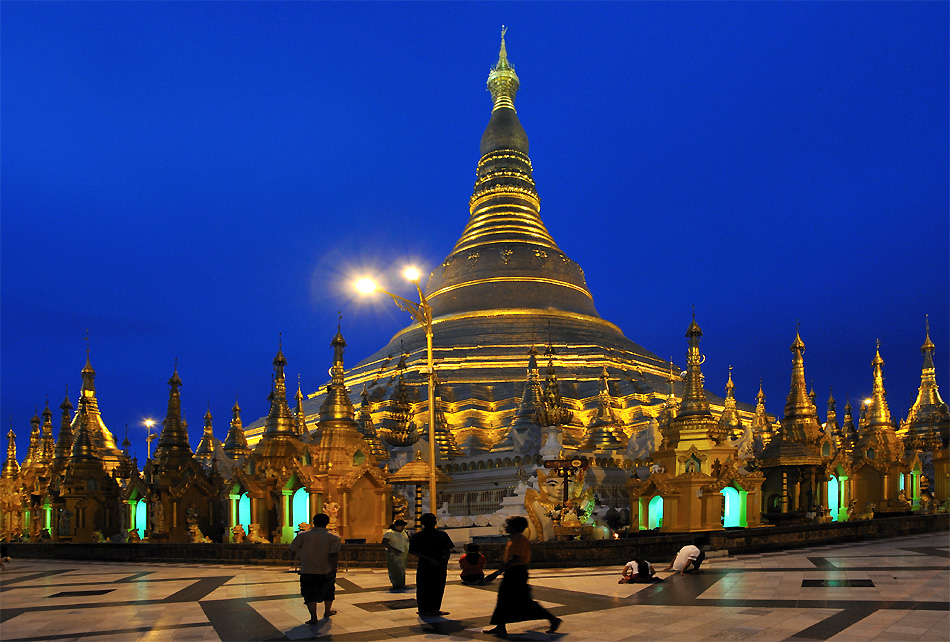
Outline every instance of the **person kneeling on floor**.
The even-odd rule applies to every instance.
[[[705,552],[701,549],[709,543],[708,537],[704,536],[700,536],[695,539],[693,544],[684,546],[680,549],[669,565],[664,571],[672,570],[683,575],[688,573],[699,572],[700,566],[705,558]]]
[[[635,558],[624,566],[621,579],[617,583],[648,583],[662,581],[662,578],[656,577],[656,572],[651,563],[644,559],[639,558]]]

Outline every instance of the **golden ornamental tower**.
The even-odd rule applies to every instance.
[[[449,459],[461,456],[464,454],[457,445],[444,411],[444,404],[440,387],[438,380],[436,380],[434,397],[435,401],[435,424],[434,431],[436,443],[436,451],[439,459]],[[428,428],[424,433],[428,436]]]
[[[921,450],[933,450],[946,447],[950,441],[950,406],[941,398],[937,384],[933,356],[935,348],[929,334],[929,317],[926,323],[926,337],[921,349],[924,358],[921,374],[921,381],[917,397],[899,431],[921,446]]]
[[[86,354],[87,358],[81,373],[82,381],[78,403],[84,404],[90,421],[90,437],[109,472],[121,462],[122,454],[116,444],[115,438],[102,419],[96,394],[95,384],[96,372],[92,366],[90,358],[90,350],[87,344]],[[79,417],[77,413],[71,424],[71,430],[74,435],[78,432]]]
[[[365,385],[361,393],[361,405],[358,413],[357,428],[370,448],[371,454],[379,463],[389,459],[389,454],[380,439],[373,420],[371,412],[371,405]]]
[[[812,397],[806,390],[803,354],[805,350],[805,346],[797,329],[796,336],[790,349],[793,355],[790,391],[786,401],[785,414],[781,421],[783,440],[805,444],[815,444],[821,435],[821,429],[816,408]]]
[[[306,425],[306,415],[303,406],[303,402],[304,396],[301,389],[300,379],[298,373],[298,388],[295,396],[296,406],[294,414],[294,421],[295,431],[300,439],[309,438],[309,434]]]
[[[282,352],[282,341],[279,341],[278,351],[273,361],[274,371],[273,385],[270,397],[270,410],[266,420],[263,438],[264,440],[276,438],[296,438],[297,434],[287,400],[286,389],[285,369],[287,361]]]
[[[195,451],[194,457],[201,462],[209,469],[214,456],[214,446],[213,427],[212,423],[213,419],[210,409],[210,404],[203,418],[204,424],[203,435]]]
[[[896,461],[902,458],[903,450],[899,445],[891,416],[886,399],[882,369],[884,362],[880,354],[880,344],[878,340],[875,356],[872,362],[873,390],[870,401],[864,404],[865,417],[866,421],[859,431],[857,444],[854,453],[855,458],[879,459],[885,461]]]
[[[180,390],[182,383],[177,371],[177,358],[174,370],[168,382],[170,389],[166,416],[162,424],[162,429],[154,456],[164,466],[171,466],[176,470],[185,459],[191,459],[193,455],[188,439],[187,430],[182,419]]]
[[[68,391],[63,401],[60,405],[61,413],[61,419],[59,433],[54,451],[53,466],[55,472],[61,472],[67,462],[72,448],[73,440],[73,434],[71,426],[71,419],[73,407],[69,400]]]
[[[236,398],[232,411],[232,419],[230,423],[230,428],[223,447],[224,452],[229,458],[242,462],[251,452],[246,439],[240,414],[241,410]]]
[[[736,406],[736,401],[734,392],[735,388],[732,378],[732,366],[729,366],[728,380],[725,387],[726,393],[724,408],[719,420],[719,431],[733,439],[737,439],[743,434],[743,425]]]
[[[47,397],[45,409],[42,414],[43,420],[41,430],[41,456],[44,463],[48,464],[52,462],[54,457],[55,445],[52,429],[52,413],[49,407],[49,402]]]
[[[14,479],[19,475],[20,467],[17,458],[16,449],[15,434],[12,428],[7,432],[7,454],[3,464],[2,473],[0,473],[0,478],[7,479]]]
[[[625,447],[625,441],[620,422],[615,414],[609,390],[607,369],[603,368],[600,379],[601,385],[597,410],[588,425],[583,448],[596,451],[613,450]]]
[[[28,449],[22,465],[22,469],[31,469],[42,464],[42,450],[40,426],[40,418],[36,412],[30,421],[31,425],[31,434]]]

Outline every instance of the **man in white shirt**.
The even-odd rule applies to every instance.
[[[680,549],[668,567],[662,570],[667,571],[672,570],[684,575],[688,572],[699,570],[700,565],[705,557],[705,553],[701,551],[701,547],[705,546],[708,542],[708,538],[702,536],[696,538],[693,544],[684,546]]]
[[[337,613],[331,608],[335,595],[335,582],[340,546],[340,537],[326,529],[330,520],[328,515],[321,513],[313,517],[313,529],[300,532],[289,546],[290,551],[299,555],[300,561],[300,580],[301,594],[312,618],[305,624],[314,625],[318,623],[316,608],[317,603],[323,602],[325,606],[323,620]]]

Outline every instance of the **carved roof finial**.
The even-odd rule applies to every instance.
[[[494,106],[493,111],[502,108],[509,108],[514,110],[514,99],[519,87],[519,80],[512,65],[508,60],[505,39],[507,28],[503,26],[501,34],[501,42],[498,61],[491,71],[487,83],[488,89],[492,96]]]

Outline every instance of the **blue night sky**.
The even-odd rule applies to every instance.
[[[162,419],[176,356],[193,448],[209,401],[218,438],[224,438],[236,392],[247,424],[266,413],[273,359],[281,332],[290,376],[311,393],[327,381],[338,310],[342,310],[349,366],[372,353],[410,320],[389,302],[358,303],[349,291],[355,273],[389,275],[388,287],[408,295],[395,270],[411,259],[427,272],[448,254],[467,220],[480,139],[492,106],[484,82],[497,57],[500,26],[508,24],[507,49],[522,83],[515,105],[529,137],[544,221],[563,250],[584,268],[599,311],[636,343],[683,366],[691,305],[704,332],[706,385],[720,395],[731,363],[739,399],[752,403],[762,377],[770,413],[781,415],[789,384],[791,343],[800,320],[807,379],[815,383],[822,419],[830,385],[842,408],[870,394],[875,340],[880,339],[891,412],[903,418],[919,386],[925,314],[929,314],[939,382],[949,396],[950,212],[948,206],[948,3],[366,3],[4,3],[0,4],[1,215],[0,220],[0,417],[15,428],[20,459],[27,450],[30,417],[49,395],[56,429],[66,386],[75,405],[88,331],[102,417],[120,440],[126,423],[141,465],[145,456],[143,418]]]

